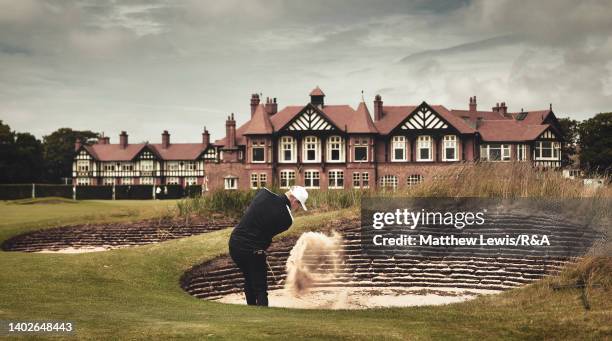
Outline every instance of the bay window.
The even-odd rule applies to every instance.
[[[279,162],[284,163],[289,163],[296,162],[296,142],[294,138],[290,136],[285,136],[280,138],[279,158]]]
[[[308,136],[304,138],[302,149],[303,147],[303,163],[309,163],[320,162],[320,141],[318,137],[312,136]]]
[[[345,153],[344,142],[341,136],[330,136],[327,140],[327,162],[344,162],[345,158]]]
[[[443,161],[458,161],[458,149],[457,136],[455,135],[446,135],[443,139]]]
[[[551,141],[536,141],[535,146],[535,160],[560,160],[560,143]]]
[[[407,159],[406,146],[406,140],[405,136],[393,136],[392,141],[392,161],[406,161]]]
[[[419,136],[417,139],[417,161],[433,161],[432,148],[432,141],[431,136]]]
[[[480,152],[480,156],[481,160],[486,161],[498,162],[501,161],[510,161],[510,145],[504,144],[485,144],[481,145]]]

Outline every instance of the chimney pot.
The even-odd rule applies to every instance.
[[[476,96],[472,96],[474,97],[470,97],[469,110],[470,112],[474,112],[477,111],[477,107]]]

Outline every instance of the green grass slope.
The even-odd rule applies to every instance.
[[[297,310],[229,305],[195,299],[181,290],[178,280],[184,271],[193,265],[227,252],[227,240],[230,230],[226,229],[207,234],[133,248],[86,254],[37,254],[0,251],[0,320],[68,320],[76,322],[76,337],[83,339],[203,339],[261,339],[270,337],[278,339],[424,339],[604,339],[612,335],[612,306],[609,282],[605,286],[592,289],[589,294],[591,308],[588,312],[583,308],[579,290],[552,291],[548,286],[553,281],[572,282],[579,272],[568,271],[562,279],[549,279],[524,288],[448,306],[343,311]],[[106,220],[112,215],[137,210],[136,214],[111,218],[121,220],[153,214],[163,203],[148,201],[144,202],[89,202],[30,205],[0,204],[0,215],[8,214],[9,219],[0,222],[0,240],[51,222],[59,223]],[[335,220],[355,216],[354,209],[298,217],[291,233],[314,229],[325,224],[333,225]]]

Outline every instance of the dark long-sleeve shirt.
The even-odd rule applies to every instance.
[[[265,250],[269,247],[274,236],[288,229],[292,224],[293,220],[290,207],[290,202],[286,195],[278,195],[264,188],[258,191],[250,204],[241,220],[232,232],[229,243],[231,248],[244,251]]]

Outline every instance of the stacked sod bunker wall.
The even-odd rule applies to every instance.
[[[236,222],[230,219],[213,219],[202,222],[197,222],[187,225],[179,223],[157,222],[152,220],[135,223],[125,223],[85,225],[62,227],[40,230],[15,236],[3,242],[0,246],[1,250],[8,251],[37,252],[42,251],[57,251],[69,248],[82,248],[101,247],[110,249],[161,242],[168,240],[186,237],[222,229],[234,226]]]
[[[543,250],[544,254],[510,247],[497,249],[494,253],[476,248],[453,249],[428,246],[405,249],[401,252],[392,252],[388,249],[367,250],[372,231],[363,226],[363,220],[348,220],[334,224],[334,229],[342,234],[344,240],[343,245],[344,261],[333,279],[317,283],[316,287],[362,287],[375,288],[398,287],[442,287],[470,289],[504,290],[524,285],[547,276],[556,274],[569,262],[586,253],[602,235],[600,231],[585,229],[584,225],[566,221],[554,215],[544,215],[527,220],[511,211],[496,217],[496,223],[522,230],[554,235],[557,242]],[[182,277],[180,283],[183,289],[193,296],[204,299],[217,299],[229,294],[242,292],[243,278],[228,256],[223,256],[190,268]],[[283,288],[286,275],[285,265],[296,238],[288,238],[274,243],[269,252],[269,261],[272,271],[268,275],[269,290]],[[508,232],[501,229],[490,229],[485,232],[490,237],[505,238]],[[313,262],[314,271],[325,271],[328,264]],[[433,232],[440,234],[440,229]]]
[[[33,198],[58,197],[80,200],[138,200],[161,199],[177,199],[187,197],[194,197],[202,194],[202,186],[198,185],[188,186],[184,187],[179,185],[163,185],[159,186],[147,185],[126,185],[104,186],[86,186],[82,185],[78,186],[66,185],[40,184],[18,184],[14,185],[0,185],[0,200],[13,200]]]

